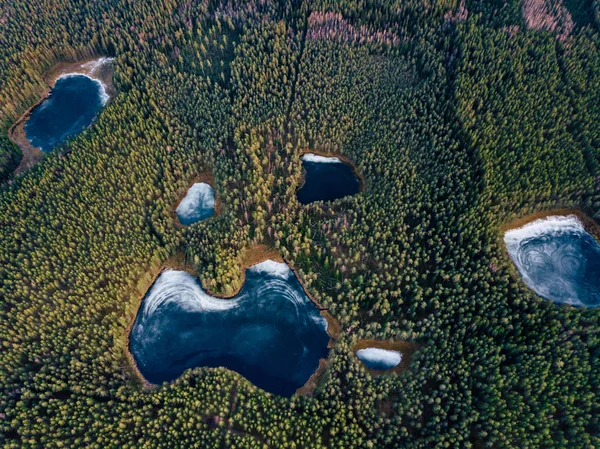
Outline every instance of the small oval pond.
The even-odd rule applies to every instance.
[[[370,347],[367,348],[356,350],[356,355],[364,364],[369,369],[377,371],[383,371],[392,369],[398,366],[402,360],[402,355],[399,351]]]
[[[99,111],[106,103],[109,98],[102,83],[85,75],[75,74],[67,74],[57,79],[55,86],[51,91],[49,97],[42,101],[40,105],[34,108],[24,126],[25,135],[33,147],[38,147],[44,152],[48,152],[60,144],[82,131],[90,125]]]
[[[186,195],[176,209],[177,216],[181,224],[188,226],[196,222],[204,220],[213,216],[215,211],[215,200],[213,188],[207,183],[202,182],[193,184],[188,190]]]
[[[211,296],[203,290],[197,278],[184,271],[166,270],[156,279],[143,300],[130,333],[130,350],[142,376],[151,383],[158,384],[176,379],[189,367],[224,367],[237,372],[262,389],[283,396],[290,396],[303,386],[319,366],[319,359],[327,357],[329,337],[326,320],[304,291],[296,277],[286,264],[268,260],[247,269],[245,282],[239,293],[229,300]]]
[[[317,201],[328,201],[359,193],[361,188],[361,184],[352,167],[337,157],[326,157],[310,153],[302,155],[302,162],[305,173],[305,181],[297,193],[297,199],[302,204],[306,204]]]
[[[568,216],[551,216],[531,222],[520,228],[507,231],[503,237],[509,254],[526,284],[539,295],[545,299],[577,306],[596,307],[600,305],[600,246],[594,237],[587,232],[579,218],[573,214]]]
[[[357,342],[354,346],[353,350],[356,356],[368,371],[370,371],[373,375],[386,374],[390,372],[398,373],[409,368],[412,357],[421,346],[416,343],[404,340],[389,341],[370,339],[365,339]]]

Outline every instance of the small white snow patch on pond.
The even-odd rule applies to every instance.
[[[264,273],[268,274],[282,278],[287,278],[292,275],[292,272],[288,266],[284,263],[277,262],[272,260],[268,259],[249,268],[249,270],[259,273]]]
[[[366,367],[373,370],[382,371],[392,369],[399,365],[402,360],[402,354],[398,351],[370,347],[358,350],[356,353],[357,357],[364,363]]]
[[[342,162],[339,158],[335,157],[330,157],[320,156],[312,153],[308,153],[304,155],[303,155],[301,159],[306,162],[323,163],[340,163]]]
[[[187,225],[206,219],[214,215],[214,211],[215,201],[213,189],[208,183],[195,183],[187,192],[185,197],[178,206],[176,210],[177,215],[181,223]]]

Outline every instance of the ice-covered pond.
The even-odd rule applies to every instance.
[[[78,134],[90,125],[100,110],[106,103],[109,97],[102,82],[83,74],[67,74],[58,78],[48,97],[41,102],[31,113],[24,126],[25,135],[33,147],[39,148],[44,152],[49,152],[58,145],[63,143]]]
[[[392,369],[398,366],[402,360],[402,354],[398,351],[372,347],[367,347],[356,351],[356,355],[367,368],[377,371],[383,371]]]
[[[596,307],[600,304],[600,246],[594,237],[586,231],[580,219],[574,215],[566,216],[551,216],[531,222],[520,228],[507,231],[504,236],[504,241],[509,254],[526,284],[539,295],[545,299],[577,306]]]
[[[307,204],[316,201],[328,201],[356,194],[361,190],[360,181],[356,175],[352,167],[337,157],[325,157],[309,153],[302,156],[302,164],[305,171],[305,181],[297,193],[298,201],[302,204]]]
[[[188,226],[190,224],[204,220],[214,215],[215,207],[215,200],[213,188],[208,183],[200,182],[192,185],[188,190],[186,195],[176,209],[176,213],[181,224]]]
[[[204,291],[196,278],[185,271],[166,270],[156,279],[143,300],[130,334],[130,349],[140,373],[150,382],[157,384],[178,378],[189,367],[224,367],[237,372],[262,389],[283,396],[290,396],[303,386],[318,367],[320,358],[327,358],[329,337],[327,330],[327,322],[305,292],[294,274],[286,264],[268,260],[247,269],[245,282],[239,293],[231,299],[216,298]]]

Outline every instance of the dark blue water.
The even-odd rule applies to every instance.
[[[556,216],[534,222],[522,228],[510,231],[505,234],[505,241],[509,254],[527,285],[542,297],[556,302],[588,307],[596,307],[600,305],[600,246],[593,236],[586,232],[583,226],[575,216],[562,217]]]
[[[105,102],[104,91],[100,83],[82,75],[69,75],[58,79],[49,97],[33,110],[24,127],[26,137],[34,147],[39,147],[42,151],[47,152],[79,133],[89,126]]]
[[[329,201],[348,196],[357,194],[360,190],[360,184],[359,180],[354,173],[351,166],[342,162],[315,162],[303,158],[302,162],[305,173],[305,182],[302,187],[298,190],[297,195],[298,201],[302,204],[306,204],[317,201]]]
[[[327,357],[329,337],[325,320],[305,293],[292,271],[284,264],[267,261],[248,269],[242,290],[232,299],[215,298],[204,292],[196,278],[186,272],[169,270],[162,273],[145,296],[130,334],[130,350],[142,375],[150,382],[157,384],[175,379],[190,367],[224,367],[239,373],[255,385],[274,394],[289,397],[308,380],[318,367],[319,359]]]

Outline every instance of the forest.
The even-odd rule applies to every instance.
[[[0,3],[0,448],[379,448],[582,448],[600,448],[600,310],[559,305],[541,298],[520,281],[502,243],[501,226],[531,214],[558,209],[576,210],[600,221],[600,0],[106,0],[15,0]],[[244,259],[257,244],[273,248],[294,269],[307,292],[336,318],[342,330],[329,355],[326,372],[313,393],[283,398],[258,389],[237,373],[221,368],[193,368],[173,382],[151,387],[139,380],[128,356],[128,332],[153,275],[174,255],[183,253],[209,291],[229,297],[242,285]],[[116,95],[86,131],[48,154],[31,169],[15,172],[23,153],[8,137],[8,130],[47,90],[43,75],[59,62],[72,62],[99,56],[114,57]],[[341,155],[352,161],[365,180],[365,192],[328,203],[300,204],[295,197],[303,176],[299,156],[308,150]],[[417,349],[403,372],[372,376],[354,355],[353,347],[362,339],[411,342]],[[219,215],[185,228],[174,222],[173,206],[193,180],[209,176],[221,204]]]

